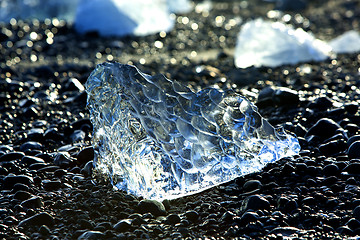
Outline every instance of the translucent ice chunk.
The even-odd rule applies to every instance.
[[[360,51],[360,35],[357,31],[351,30],[352,31],[345,32],[345,33],[330,41],[329,43],[332,48],[333,52],[338,53],[349,53],[356,52]]]
[[[317,39],[302,29],[298,28],[296,30],[279,22],[275,22],[265,21],[261,19],[256,19],[245,24],[240,31],[235,51],[235,65],[239,68],[245,68],[253,65],[257,67],[262,66],[276,67],[285,64],[295,64],[300,62],[313,61],[311,60],[320,61],[326,59],[329,55],[331,48],[327,43]]]
[[[167,31],[171,30],[174,24],[173,18],[171,19],[168,5],[166,0],[113,0],[81,0],[77,9],[76,15],[75,26],[78,32],[83,33],[91,31],[98,31],[100,35],[106,36],[115,35],[119,36],[132,34],[142,36],[151,34],[162,31]]]
[[[48,18],[57,18],[69,22],[73,22],[77,5],[79,0],[0,0],[0,21],[9,22],[11,18],[22,19],[28,19],[35,18],[41,20]]]
[[[286,133],[281,129],[275,129],[259,115],[255,106],[245,98],[231,91],[223,92],[213,88],[208,88],[195,93],[178,82],[168,80],[162,75],[151,76],[143,73],[133,66],[116,63],[104,63],[97,66],[86,82],[86,90],[88,94],[88,107],[94,129],[92,142],[95,150],[95,173],[108,178],[115,187],[133,194],[153,199],[174,198],[194,193],[231,180],[240,176],[261,170],[268,163],[273,162],[283,157],[297,154],[300,149],[298,141],[295,137]]]

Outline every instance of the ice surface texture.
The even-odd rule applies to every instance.
[[[237,177],[260,170],[268,163],[299,152],[300,147],[297,139],[280,129],[275,129],[258,114],[256,107],[243,97],[231,91],[223,92],[213,88],[208,88],[195,93],[178,82],[168,80],[162,75],[151,76],[143,73],[133,66],[116,63],[104,63],[97,66],[86,82],[86,90],[88,94],[88,107],[94,128],[92,140],[96,156],[94,162],[96,172],[110,179],[111,183],[117,188],[139,196],[152,199],[174,198],[201,191],[205,189],[231,180]]]
[[[261,19],[257,19],[244,24],[239,34],[235,51],[235,65],[239,68],[245,68],[254,65],[255,67],[264,66],[274,67],[286,64],[295,64],[300,62],[325,60],[329,55],[331,48],[328,44],[315,38],[311,35],[300,28],[296,29],[296,30],[279,22],[275,22],[265,21]]]

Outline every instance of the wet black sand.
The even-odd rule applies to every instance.
[[[178,15],[175,29],[169,33],[144,37],[102,38],[94,34],[79,36],[65,23],[60,21],[30,22],[17,21],[1,26],[0,44],[0,236],[4,239],[169,239],[183,238],[246,239],[282,239],[287,237],[303,239],[343,239],[360,235],[360,148],[359,86],[360,54],[342,54],[322,62],[313,62],[275,68],[259,68],[235,69],[232,55],[240,25],[250,19],[266,16],[268,11],[274,9],[274,4],[257,1],[224,1],[215,3],[211,12]],[[107,60],[134,64],[142,70],[151,74],[160,73],[189,85],[195,90],[205,86],[217,85],[223,88],[233,88],[257,104],[262,115],[274,125],[281,125],[298,135],[302,150],[298,156],[282,160],[268,166],[261,172],[239,178],[231,182],[192,196],[159,203],[146,201],[113,189],[105,184],[92,184],[90,172],[93,153],[90,142],[92,128],[86,108],[86,93],[74,83],[84,83],[96,64]],[[360,30],[360,1],[318,1],[309,2],[306,9],[287,13],[291,17],[288,23],[312,32],[320,39],[329,40],[351,29]],[[161,48],[155,46],[156,41],[163,43]]]

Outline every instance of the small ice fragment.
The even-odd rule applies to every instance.
[[[85,33],[91,31],[98,31],[100,35],[107,36],[117,35],[118,36],[133,34],[139,36],[147,35],[163,31],[168,32],[173,28],[174,22],[172,18],[171,20],[169,9],[166,0],[113,0],[81,0],[78,6],[76,14],[75,27],[79,33]]]
[[[235,51],[235,65],[239,68],[245,68],[253,65],[257,67],[262,66],[276,67],[285,64],[296,64],[300,62],[313,61],[320,61],[325,59],[330,55],[331,48],[328,44],[315,38],[304,30],[299,28],[295,30],[291,27],[279,22],[275,22],[265,21],[261,19],[256,19],[245,24],[242,28],[239,34]]]
[[[282,129],[275,129],[259,114],[256,107],[245,98],[231,91],[224,92],[213,88],[207,88],[195,93],[178,82],[167,79],[162,75],[151,76],[143,73],[133,66],[116,63],[104,63],[97,66],[88,79],[85,85],[88,96],[88,107],[93,128],[93,136],[92,143],[95,151],[94,166],[94,174],[110,180],[114,187],[145,198],[155,199],[174,198],[195,193],[253,172],[259,171],[268,163],[273,162],[283,157],[298,154],[300,147],[297,138],[287,133]]]
[[[360,33],[354,30],[352,30],[346,32],[339,36],[329,42],[329,44],[332,48],[333,52],[338,53],[351,53],[360,51]]]

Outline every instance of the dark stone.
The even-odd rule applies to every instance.
[[[29,199],[32,195],[31,193],[21,190],[17,191],[14,195],[14,199],[21,200],[21,201]]]
[[[331,141],[324,144],[322,144],[319,146],[319,150],[326,156],[330,156],[336,154],[337,154],[345,150],[346,149],[346,145],[344,141],[342,140],[333,140],[335,141]]]
[[[226,211],[222,216],[221,215],[220,222],[232,222],[235,217],[236,217],[236,214],[230,211]]]
[[[161,202],[155,200],[145,199],[143,200],[141,200],[138,205],[138,209],[140,213],[146,213],[150,212],[151,213],[155,216],[162,216],[166,215],[166,210],[164,206]]]
[[[60,141],[58,140],[64,139],[64,136],[61,132],[60,134],[57,128],[50,128],[46,130],[44,134],[44,138],[46,139],[50,139],[56,141]]]
[[[47,165],[46,163],[33,163],[35,164],[31,164],[29,167],[30,170],[37,170],[42,169],[48,166]]]
[[[12,189],[15,184],[19,183],[24,184],[28,186],[31,186],[33,182],[33,180],[31,177],[24,175],[19,175],[13,176],[15,175],[9,175],[4,178],[3,187],[5,189]]]
[[[340,171],[339,167],[335,164],[330,164],[326,165],[323,169],[323,172],[325,176],[337,176],[340,172]]]
[[[195,210],[191,210],[186,212],[185,211],[185,216],[188,220],[192,222],[196,222],[199,218],[199,216],[198,212],[194,211]]]
[[[344,104],[344,108],[349,114],[354,115],[356,113],[357,113],[359,106],[360,105],[356,102],[349,102],[351,103],[346,103]]]
[[[297,92],[288,88],[284,87],[267,87],[260,91],[257,101],[256,105],[260,108],[263,108],[275,105],[280,106],[293,105],[297,105],[299,102],[299,97]]]
[[[59,169],[59,166],[44,166],[46,167],[39,168],[38,171],[39,172],[54,172]]]
[[[333,105],[333,101],[328,97],[318,97],[315,101],[310,103],[308,106],[311,109],[322,110],[326,110],[332,107]]]
[[[248,180],[248,181],[244,183],[243,188],[245,192],[250,192],[254,190],[260,189],[262,186],[261,182],[258,180]]]
[[[25,143],[20,146],[20,150],[24,152],[28,150],[41,150],[43,146],[42,145],[41,143],[32,141],[29,141]]]
[[[167,216],[166,219],[166,223],[172,225],[174,225],[180,222],[181,220],[181,219],[178,214],[171,214]]]
[[[114,230],[120,232],[126,232],[131,230],[131,220],[129,219],[124,219],[120,221],[114,225]]]
[[[299,102],[299,96],[297,92],[288,88],[282,87],[278,87],[280,88],[276,88],[273,94],[273,100],[275,104],[279,106],[290,105],[297,105]]]
[[[79,164],[84,164],[90,161],[93,161],[94,157],[94,151],[93,147],[87,147],[83,149],[79,152],[77,156],[77,160]]]
[[[317,122],[310,128],[305,136],[306,137],[308,137],[312,135],[318,136],[324,139],[330,138],[331,137],[336,134],[338,129],[342,129],[340,125],[335,122],[334,120],[327,118],[322,118]]]
[[[17,160],[20,159],[26,155],[22,152],[10,152],[5,154],[0,157],[0,162],[11,161]]]
[[[87,231],[85,232],[78,237],[78,240],[85,240],[89,239],[90,240],[94,240],[103,239],[105,236],[106,235],[102,232],[98,231]]]
[[[356,134],[358,132],[359,128],[359,126],[355,124],[350,123],[348,124],[343,128],[351,135]]]
[[[24,156],[23,158],[22,156],[21,162],[24,164],[29,165],[37,163],[44,163],[46,162],[42,159],[34,156]]]
[[[67,174],[66,170],[62,169],[58,169],[54,171],[54,176],[58,177],[62,177]]]
[[[336,230],[339,234],[344,235],[351,235],[349,236],[353,235],[353,231],[347,226],[342,226],[336,229]]]
[[[303,199],[302,202],[303,205],[312,206],[316,204],[316,202],[314,198],[312,197],[307,197]]]
[[[246,212],[241,216],[240,221],[241,224],[245,225],[251,222],[255,222],[259,219],[259,215],[257,213],[253,212]]]
[[[351,218],[346,224],[347,226],[353,230],[360,228],[360,221],[354,218]]]
[[[28,131],[27,132],[27,139],[32,140],[36,140],[38,141],[43,139],[44,131],[42,128],[33,128]]]
[[[37,196],[35,196],[22,202],[21,205],[26,208],[30,208],[32,209],[36,208],[40,208],[44,206],[43,202],[41,198]]]
[[[13,187],[11,192],[14,193],[15,193],[20,190],[28,192],[32,192],[33,191],[29,188],[30,187],[26,185],[21,183],[16,183]]]
[[[67,168],[72,165],[73,165],[74,160],[70,155],[69,153],[65,152],[60,152],[55,156],[54,163],[54,164],[61,167],[62,168]]]
[[[81,173],[85,175],[86,176],[91,176],[93,168],[94,168],[94,164],[93,161],[89,161],[89,163],[88,161],[82,169],[81,168]],[[166,207],[165,203],[164,206]]]
[[[356,140],[358,141],[353,142],[348,149],[348,155],[349,159],[359,159],[360,157],[360,140]]]
[[[39,114],[38,110],[35,107],[31,106],[30,107],[24,108],[22,116],[27,119],[32,118],[38,118]]]
[[[358,220],[360,221],[360,205],[356,207],[355,207],[352,213],[353,217]]]
[[[44,236],[49,236],[51,234],[51,230],[46,225],[42,225],[39,229],[39,233]]]
[[[242,210],[245,211],[251,209],[255,211],[258,210],[264,209],[268,209],[270,206],[270,204],[268,200],[263,197],[259,195],[254,195],[247,197],[242,203]]]
[[[80,219],[78,222],[81,228],[84,229],[92,229],[93,227],[93,223],[86,219]]]
[[[42,181],[44,189],[47,191],[51,191],[58,190],[61,186],[61,181],[57,180],[52,180],[54,181],[48,180],[44,180]]]
[[[268,233],[271,234],[276,234],[274,235],[281,234],[283,236],[290,236],[297,233],[301,232],[301,230],[297,228],[293,227],[277,227],[275,228]]]
[[[42,212],[30,217],[23,220],[18,224],[18,227],[31,226],[38,226],[43,225],[52,226],[54,223],[54,218],[49,214],[45,212]]]
[[[343,169],[343,172],[348,172],[350,174],[360,174],[360,163],[358,162],[354,162],[352,163],[351,163]]]

